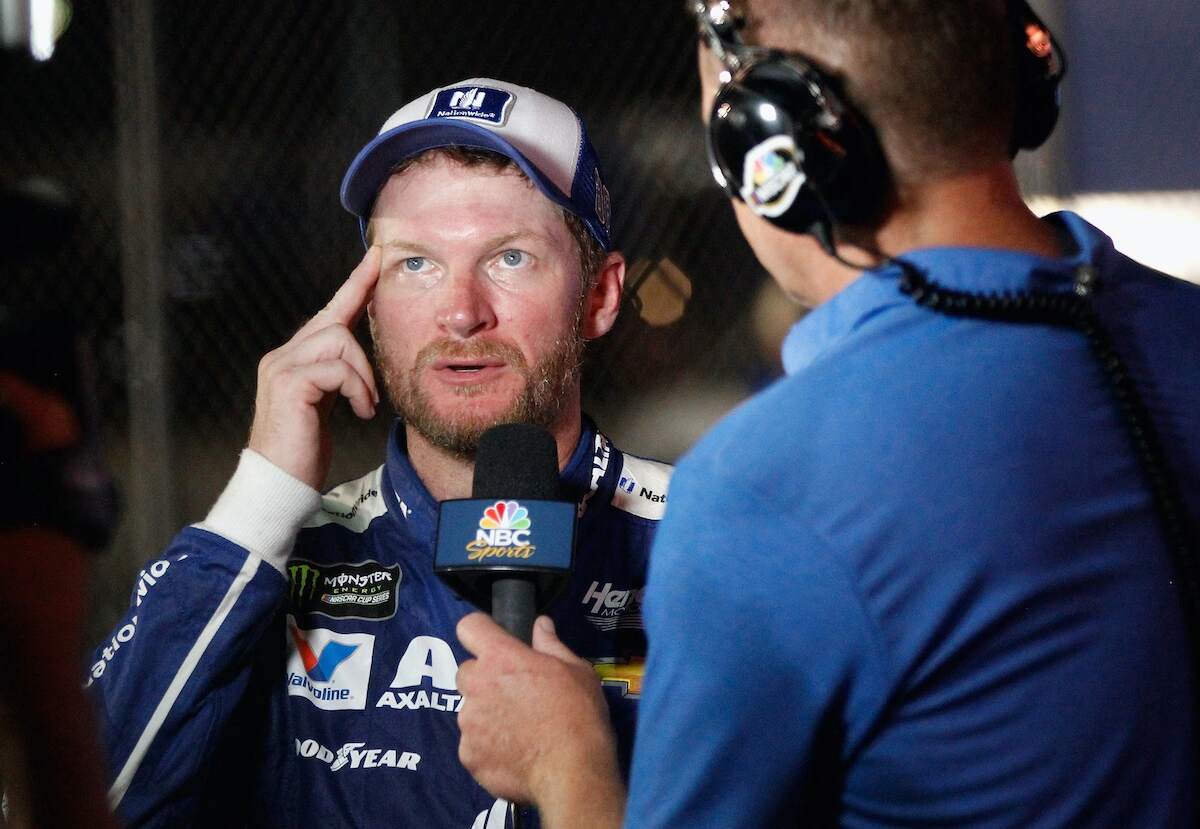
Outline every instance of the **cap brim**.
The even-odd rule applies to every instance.
[[[512,159],[545,196],[565,209],[575,212],[568,195],[564,193],[512,144],[491,130],[468,122],[448,119],[424,119],[404,124],[379,135],[360,151],[349,167],[342,181],[340,195],[342,205],[360,219],[360,225],[364,231],[376,198],[395,166],[402,161],[427,150],[449,146],[462,146],[494,151]]]

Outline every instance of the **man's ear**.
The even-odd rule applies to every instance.
[[[618,252],[611,252],[607,256],[587,297],[582,325],[582,334],[585,339],[595,339],[607,333],[614,325],[620,308],[626,271],[626,263],[623,255]]]

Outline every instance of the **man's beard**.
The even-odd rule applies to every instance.
[[[445,339],[434,341],[421,349],[411,368],[405,370],[393,359],[372,318],[370,327],[380,373],[389,399],[398,415],[430,443],[460,458],[473,459],[482,433],[501,423],[521,422],[551,428],[572,396],[577,393],[584,342],[577,321],[567,333],[554,341],[548,353],[531,367],[515,345],[495,340],[456,342]],[[440,413],[420,385],[421,374],[438,359],[481,360],[490,357],[498,358],[524,378],[524,384],[510,406],[498,413],[485,415],[468,412],[469,399],[486,393],[490,384],[453,386],[452,391],[465,405],[446,414]]]

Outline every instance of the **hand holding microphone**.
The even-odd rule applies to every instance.
[[[573,558],[576,511],[575,504],[561,500],[556,444],[549,433],[534,425],[515,423],[492,427],[481,436],[476,457],[471,499],[448,500],[440,503],[434,571],[458,594],[490,614],[505,629],[528,645],[535,615],[549,604],[570,575]]]
[[[607,707],[594,669],[559,640],[549,617],[533,618],[550,603],[571,573],[576,515],[575,503],[560,501],[556,447],[548,432],[527,424],[508,424],[490,429],[481,439],[476,459],[472,499],[441,502],[434,569],[457,593],[492,614],[492,620],[477,612],[463,618],[456,629],[460,641],[476,658],[460,666],[457,683],[464,701],[458,715],[461,762],[490,793],[514,802],[537,805],[545,827],[619,824],[624,798]],[[581,824],[577,812],[580,802],[597,811]]]
[[[460,642],[477,657],[460,666],[457,683],[464,700],[457,719],[461,732],[459,759],[478,782],[494,796],[538,806],[544,827],[619,825],[626,797],[618,769],[615,742],[604,697],[592,665],[575,655],[557,638],[551,619],[539,616],[533,631],[532,648],[523,646],[482,613],[473,613],[463,618],[456,629]]]

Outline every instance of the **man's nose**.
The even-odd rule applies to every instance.
[[[468,273],[458,273],[451,275],[444,285],[445,290],[440,292],[436,317],[437,325],[450,336],[465,339],[495,326],[495,317],[485,288],[476,274]]]

